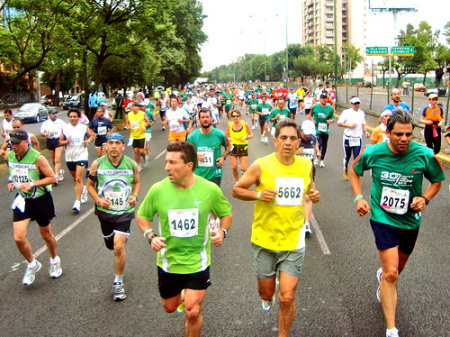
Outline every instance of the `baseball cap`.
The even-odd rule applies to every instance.
[[[359,97],[355,96],[350,99],[350,103],[353,104],[361,103],[361,101]]]
[[[323,92],[320,96],[320,98],[328,98],[328,94],[325,92]]]
[[[392,115],[392,111],[390,110],[385,110],[381,113],[380,118],[380,119],[384,117],[389,114]]]
[[[102,102],[101,104],[100,102],[100,106],[106,106],[107,108],[107,103],[106,102]]]
[[[119,133],[115,132],[113,133],[112,133],[108,136],[107,141],[112,140],[118,140],[122,142],[124,144],[125,144],[124,137]]]
[[[428,96],[428,98],[429,100],[433,98],[438,98],[438,95],[435,93],[430,93]]]
[[[17,144],[24,140],[28,140],[28,133],[23,129],[17,129],[9,133],[10,139],[11,142]]]
[[[147,104],[143,101],[144,102],[140,102],[139,105],[140,106],[146,106]]]
[[[301,129],[305,135],[316,135],[315,126],[313,122],[309,120],[304,120],[301,125]]]

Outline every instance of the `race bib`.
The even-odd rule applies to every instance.
[[[323,132],[327,132],[328,128],[328,124],[326,123],[318,123],[318,131]]]
[[[12,177],[15,188],[19,189],[22,184],[31,181],[28,176],[28,169],[24,168],[13,168],[12,171]]]
[[[386,212],[402,215],[406,213],[408,209],[409,199],[410,193],[408,190],[394,189],[386,187],[383,187],[382,192],[381,198],[380,205]]]
[[[126,192],[109,192],[105,191],[104,193],[105,197],[111,201],[111,203],[109,207],[109,209],[117,211],[121,211],[127,209],[128,203],[126,196]]]
[[[77,146],[81,146],[83,142],[83,139],[79,137],[77,138],[73,138],[71,142],[70,141],[70,145]]]
[[[132,120],[134,121],[130,121],[131,127],[133,129],[138,129],[139,127],[139,123],[140,125],[139,121],[138,121]]]
[[[180,125],[181,124],[177,121],[179,120],[170,120],[169,124],[171,129],[177,129]]]
[[[279,121],[284,121],[286,119],[286,115],[280,115],[280,117]]]
[[[200,151],[202,152],[198,152],[198,154],[204,154],[204,160],[202,161],[198,161],[198,166],[201,167],[212,167],[214,164],[214,153],[212,152]]]
[[[314,148],[310,148],[306,149],[303,149],[303,154],[302,152],[301,156],[312,160],[314,159],[314,152],[315,152]]]
[[[107,126],[100,126],[97,128],[98,134],[98,135],[102,136],[107,134]]]
[[[361,139],[357,137],[350,137],[349,140],[349,147],[353,147],[360,146],[361,143],[360,142]]]
[[[257,106],[256,104],[252,104],[251,107],[253,110],[256,110]]]
[[[226,99],[226,105],[231,105],[232,103],[232,101],[228,99],[227,101]]]
[[[276,177],[276,188],[278,193],[275,199],[275,204],[285,206],[295,206],[302,205],[302,202],[304,190],[304,182],[303,178],[289,177]]]
[[[196,236],[198,235],[198,211],[197,207],[192,209],[181,209],[169,210],[168,214],[170,233],[171,237],[186,238]]]
[[[263,116],[264,115],[268,115],[270,112],[268,108],[263,108],[262,111]]]

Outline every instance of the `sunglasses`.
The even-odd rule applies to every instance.
[[[240,115],[232,115],[232,117],[240,117]]]
[[[430,98],[429,101],[433,100],[437,100],[437,98]]]

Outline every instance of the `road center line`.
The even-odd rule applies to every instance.
[[[153,159],[156,160],[160,158],[166,151],[166,149],[164,150]]]
[[[322,251],[324,255],[331,255],[331,253],[327,245],[320,228],[313,214],[311,214],[311,224],[313,228]]]
[[[73,223],[62,231],[62,232],[55,236],[55,240],[57,241],[63,237],[73,229],[86,218],[93,213],[94,209],[93,206],[91,209],[79,218]],[[41,247],[33,254],[34,258],[36,258],[40,256],[43,252],[47,250],[47,247],[48,246],[44,245]],[[26,259],[20,263],[16,263],[11,267],[11,271],[15,271],[21,263],[27,263]]]

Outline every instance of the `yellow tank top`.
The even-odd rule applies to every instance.
[[[145,131],[143,128],[145,127],[144,112],[139,110],[137,114],[135,114],[131,111],[128,115],[128,119],[131,126],[130,135],[131,139],[144,139],[145,137]]]
[[[245,121],[242,121],[242,126],[241,130],[237,131],[234,131],[233,128],[233,123],[230,123],[229,126],[229,131],[231,139],[231,144],[236,145],[244,145],[248,144],[248,140],[247,140],[244,142],[241,141],[241,137],[242,138],[247,136],[247,131]]]
[[[305,193],[311,182],[312,161],[306,158],[295,157],[295,161],[291,166],[286,166],[280,163],[276,157],[276,152],[265,157],[261,158],[256,161],[260,168],[262,173],[260,186],[256,186],[256,191],[261,192],[266,189],[276,189],[278,193],[275,199],[270,203],[258,201],[255,202],[254,219],[252,226],[252,233],[251,242],[257,245],[270,250],[280,251],[295,250],[305,247],[304,230],[302,230],[304,223],[304,203]]]

